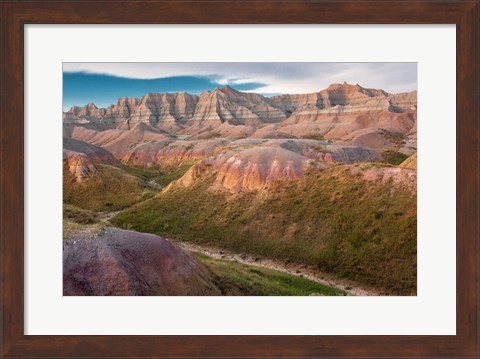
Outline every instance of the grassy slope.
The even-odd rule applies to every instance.
[[[403,294],[413,294],[416,290],[416,197],[404,189],[393,189],[390,184],[376,185],[342,174],[342,166],[322,172],[311,172],[304,181],[277,185],[265,199],[252,193],[241,194],[233,199],[207,190],[208,182],[162,194],[152,200],[131,208],[113,218],[111,222],[121,227],[170,236],[174,236],[197,243],[213,245],[262,256],[315,265],[320,269],[347,278],[375,286],[388,293]]]
[[[64,204],[69,204],[77,207],[94,211],[112,211],[124,208],[138,201],[141,197],[146,186],[139,178],[135,177],[116,167],[108,165],[100,165],[97,172],[91,175],[82,182],[76,182],[75,179],[68,170],[64,170],[63,183],[63,188]]]
[[[63,205],[63,236],[64,240],[70,237],[74,234],[80,231],[85,231],[90,238],[101,232],[106,225],[104,221],[99,220],[97,213],[70,205]]]
[[[81,224],[92,224],[98,222],[97,214],[94,212],[76,207],[68,204],[64,204],[63,209],[63,220],[69,220],[76,223]]]
[[[289,296],[321,295],[330,296],[346,295],[346,293],[340,290],[326,286],[304,278],[269,269],[256,267],[236,262],[216,259],[212,258],[200,253],[194,253],[197,258],[211,271],[214,276],[216,285],[221,291],[223,295]]]
[[[122,165],[122,169],[127,172],[143,180],[148,182],[153,181],[158,185],[162,187],[166,187],[169,183],[183,176],[193,164],[194,164],[198,161],[186,161],[181,163],[177,166],[173,165],[166,168],[144,168],[133,166],[126,165]]]
[[[220,290],[223,295],[254,295],[261,296],[272,295],[276,296],[287,295],[324,295],[328,296],[347,295],[343,291],[314,282],[307,279],[280,272],[273,270],[251,266],[232,261],[214,259],[201,253],[193,253],[197,258],[201,262],[211,271],[215,280],[215,284]],[[107,224],[97,218],[97,215],[93,212],[85,210],[69,205],[64,206],[63,236],[65,239],[80,231],[85,232],[87,236],[92,238],[96,235],[100,234]]]
[[[394,151],[384,151],[382,157],[383,155],[383,159],[382,162],[388,164],[395,165],[399,165],[403,162],[408,158],[408,156],[402,153]]]
[[[63,186],[64,204],[71,205],[81,208],[93,211],[112,211],[119,210],[145,200],[153,196],[158,190],[158,186],[163,187],[167,185],[172,181],[179,178],[190,168],[193,163],[190,162],[181,164],[177,167],[173,167],[168,170],[150,169],[146,169],[124,165],[118,167],[107,165],[100,165],[97,172],[91,175],[82,182],[76,182],[75,178],[68,170],[64,169]]]

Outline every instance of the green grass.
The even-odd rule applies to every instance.
[[[137,201],[140,202],[144,201],[155,196],[156,192],[153,191],[148,189],[145,189],[140,196],[137,197]]]
[[[270,269],[248,265],[237,262],[212,258],[200,253],[194,253],[198,260],[202,262],[212,273],[215,279],[215,285],[219,288],[223,295],[243,295],[266,296],[305,296],[312,295],[335,296],[343,296],[347,294],[339,289],[334,288],[300,277]]]
[[[64,170],[63,183],[63,188],[64,204],[69,204],[84,209],[92,211],[113,211],[121,209],[136,203],[147,186],[143,181],[138,178],[127,173],[119,168],[108,165],[99,165],[97,171],[89,176],[83,182],[77,182],[68,170]]]
[[[324,141],[325,139],[323,134],[319,133],[313,133],[308,135],[302,136],[302,138],[315,140]]]
[[[72,221],[72,220],[63,218],[63,239],[66,240],[77,233],[82,232],[86,234],[88,238],[93,238],[96,236],[100,235],[105,231],[106,223],[102,221],[97,222],[92,224],[84,224]]]
[[[148,183],[152,181],[161,187],[165,187],[171,182],[178,179],[184,175],[192,165],[198,161],[186,161],[177,165],[173,165],[162,168],[158,168],[154,167],[150,168],[145,168],[133,166],[126,165],[122,165],[122,169],[126,172]]]
[[[384,151],[382,155],[383,157],[382,162],[388,164],[394,165],[398,165],[400,164],[408,158],[408,156],[402,153],[394,151]]]
[[[79,208],[96,212],[103,211],[116,211],[153,197],[161,188],[166,186],[172,181],[181,177],[195,162],[189,161],[176,166],[172,166],[163,169],[153,168],[142,168],[125,165],[119,167],[107,165],[102,165],[98,166],[98,171],[90,175],[82,182],[77,182],[74,177],[66,168],[64,169],[63,186],[64,203]]]
[[[76,223],[81,224],[92,224],[98,222],[97,214],[91,211],[79,208],[68,204],[63,204],[63,219],[69,220]]]
[[[172,190],[118,214],[110,222],[118,226],[204,244],[230,249],[238,253],[249,253],[255,255],[316,266],[321,270],[365,284],[371,285],[389,294],[412,294],[416,292],[416,195],[404,188],[395,188],[390,184],[374,184],[345,174],[347,166],[338,166],[322,172],[312,170],[303,181],[276,184],[267,197],[261,197],[252,192],[240,194],[234,197],[208,190],[209,182],[203,182],[189,187]]]

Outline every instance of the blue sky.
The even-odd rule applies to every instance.
[[[417,63],[247,63],[242,63],[63,63],[63,109],[67,110],[74,105],[82,106],[92,101],[99,107],[106,107],[116,102],[119,97],[140,97],[147,93],[176,92],[188,92],[194,94],[212,90],[216,87],[231,86],[239,91],[254,92],[268,96],[274,94],[287,93],[291,94],[315,92],[323,89],[334,83],[348,82],[353,84],[357,83],[365,87],[380,88],[392,93],[417,90]]]
[[[216,87],[223,87],[224,85],[217,82],[215,78],[204,76],[180,76],[151,79],[135,79],[102,74],[94,74],[79,72],[70,73],[64,71],[63,78],[63,108],[65,111],[69,109],[74,105],[82,106],[90,102],[94,103],[99,107],[107,107],[113,103],[117,102],[118,98],[125,96],[138,98],[148,93],[179,92],[187,92],[193,94],[199,94],[205,91],[210,91]],[[240,91],[244,91],[253,90],[264,85],[260,83],[245,83],[236,85],[235,88]]]

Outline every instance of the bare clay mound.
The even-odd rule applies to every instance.
[[[63,158],[65,167],[76,179],[79,182],[86,178],[88,175],[97,171],[97,166],[101,164],[117,165],[118,161],[114,158],[112,154],[103,148],[81,141],[65,137],[63,139]]]
[[[63,252],[63,294],[67,296],[89,295],[94,296],[128,296],[167,295],[220,295],[219,291],[212,281],[210,272],[193,257],[163,238],[154,235],[108,227],[102,233],[90,239],[87,233],[78,233],[64,241]]]
[[[231,151],[215,156],[203,159],[189,169],[174,185],[181,186],[191,186],[196,180],[214,175],[215,177],[211,188],[219,189],[223,188],[228,190],[233,193],[239,192],[245,190],[249,191],[261,189],[270,183],[280,180],[288,181],[302,179],[308,164],[308,159],[304,156],[282,148],[262,147],[257,147],[252,149],[240,150],[239,152]]]

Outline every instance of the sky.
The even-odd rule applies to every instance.
[[[81,106],[93,101],[98,107],[106,107],[117,102],[119,97],[141,97],[147,93],[178,92],[188,92],[192,94],[198,94],[228,85],[239,91],[254,92],[267,96],[279,94],[295,94],[317,92],[327,87],[331,84],[347,82],[369,88],[379,88],[391,93],[407,92],[417,89],[417,63],[265,63],[233,63],[63,63],[63,108],[65,112],[74,105]]]

